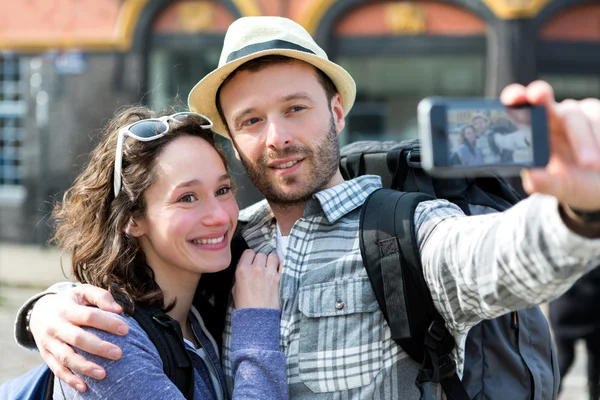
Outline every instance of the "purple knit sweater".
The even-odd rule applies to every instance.
[[[129,333],[124,336],[113,335],[93,328],[85,328],[90,332],[121,347],[123,355],[120,360],[114,361],[89,354],[76,349],[82,356],[106,369],[107,374],[104,380],[96,380],[80,375],[89,387],[85,393],[79,393],[55,377],[54,399],[184,399],[183,395],[164,373],[161,359],[158,352],[144,331],[133,318],[121,315],[122,319],[129,324]],[[232,318],[233,337],[231,355],[235,376],[233,399],[287,399],[288,395],[285,357],[279,346],[280,311],[272,309],[243,309],[234,311]],[[204,361],[190,346],[189,350],[194,368],[194,399],[229,399],[230,395],[227,390],[214,344],[212,339],[199,321],[190,312],[190,320],[197,339],[203,346],[205,353]],[[212,368],[213,378],[209,375]]]

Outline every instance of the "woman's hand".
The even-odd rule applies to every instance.
[[[236,309],[247,308],[267,308],[280,309],[279,294],[280,275],[279,270],[279,260],[276,254],[267,255],[263,253],[256,254],[253,250],[246,250],[241,257],[236,270],[236,281],[232,291]]]

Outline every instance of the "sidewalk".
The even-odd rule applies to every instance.
[[[19,286],[45,288],[56,282],[68,280],[62,270],[61,265],[61,258],[60,251],[53,247],[45,247],[34,245],[25,245],[0,243],[0,284],[4,284],[12,286]],[[64,256],[62,262],[67,276],[70,276],[70,261],[68,256]]]

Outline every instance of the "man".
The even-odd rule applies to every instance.
[[[291,20],[275,17],[246,17],[233,22],[226,36],[218,68],[198,83],[189,96],[190,109],[208,114],[215,123],[215,132],[230,138],[251,179],[267,198],[241,212],[240,220],[247,223],[242,233],[249,246],[257,252],[277,252],[284,261],[281,278],[282,346],[287,356],[290,397],[297,398],[419,399],[419,394],[414,383],[419,366],[390,339],[390,331],[380,311],[361,260],[357,240],[360,208],[367,196],[382,185],[378,177],[364,176],[345,183],[338,168],[339,155],[338,136],[355,99],[355,83],[345,70],[330,61],[305,30]],[[554,120],[553,140],[565,144],[554,151],[548,169],[524,172],[525,186],[530,193],[540,192],[504,213],[467,218],[457,207],[445,201],[425,201],[416,208],[415,223],[425,276],[435,304],[458,343],[455,355],[460,374],[463,364],[464,342],[468,329],[480,321],[535,304],[562,293],[600,257],[600,132],[591,123],[600,117],[600,100],[555,105],[549,85],[538,82],[527,88],[512,85],[502,93],[506,104],[529,102],[547,106]],[[95,366],[74,353],[68,343],[94,354],[119,359],[121,350],[82,331],[78,326],[89,325],[117,334],[124,334],[128,329],[105,312],[81,305],[93,304],[107,311],[120,311],[107,293],[97,288],[79,287],[39,299],[30,315],[30,325],[40,351],[58,377],[73,385],[85,383],[68,369],[92,375]],[[227,320],[222,354],[225,371],[230,375],[230,328]],[[17,336],[25,342],[24,317],[17,323]],[[434,386],[434,398],[442,398],[440,386]]]
[[[485,115],[478,114],[472,118],[472,123],[478,135],[476,147],[480,149],[483,155],[483,160],[484,164],[510,163],[514,162],[513,153],[518,150],[529,150],[531,147],[531,139],[524,134],[525,131],[519,130],[515,132],[506,134],[502,134],[491,129],[489,120]],[[530,154],[530,151],[525,152]],[[530,162],[533,160],[527,160]]]

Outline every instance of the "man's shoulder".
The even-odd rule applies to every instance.
[[[241,210],[239,214],[239,220],[242,222],[250,223],[257,220],[260,220],[266,216],[271,214],[271,210],[266,200],[262,200]]]

